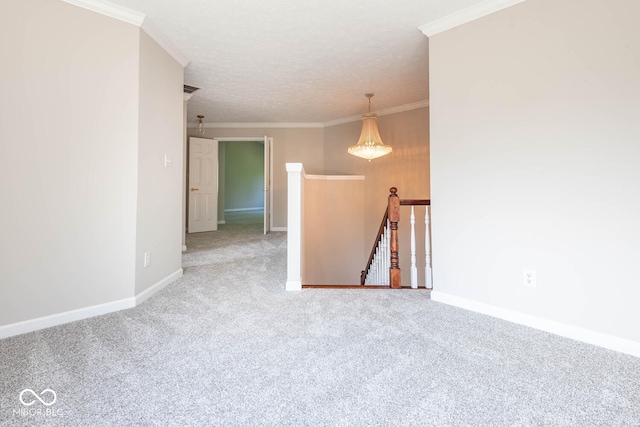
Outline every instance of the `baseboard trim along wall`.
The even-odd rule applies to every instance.
[[[454,306],[501,319],[551,333],[568,338],[605,348],[638,357],[640,357],[640,343],[633,341],[597,332],[584,329],[574,326],[537,317],[505,309],[456,296],[440,292],[433,290],[430,297],[434,301]]]
[[[180,269],[171,274],[163,279],[159,281],[145,290],[137,294],[135,298],[135,305],[138,305],[164,288],[169,284],[174,281],[183,276],[183,270],[181,267]]]
[[[124,299],[102,304],[82,308],[29,320],[2,326],[0,326],[0,339],[31,332],[56,326],[72,322],[102,315],[121,310],[132,308],[136,305],[134,297]]]
[[[271,227],[270,230],[273,231],[282,231],[286,232],[287,231],[287,227]]]
[[[224,212],[234,212],[253,211],[261,211],[265,209],[262,207],[251,207],[249,208],[245,208],[229,209],[225,209]]]
[[[181,268],[158,282],[134,297],[119,300],[97,305],[82,308],[60,313],[6,325],[0,327],[0,339],[6,338],[81,320],[135,307],[183,275],[183,269]]]

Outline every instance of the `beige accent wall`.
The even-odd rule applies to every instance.
[[[316,176],[307,175],[304,188],[304,242],[303,255],[304,263],[303,284],[320,285],[330,284],[357,285],[362,268],[365,249],[364,225],[362,219],[365,215],[364,192],[365,180],[342,179],[338,177]]]
[[[640,342],[638,307],[640,293],[637,266],[640,255],[640,166],[640,25],[640,3],[635,0],[531,0],[430,38],[431,130],[434,255],[434,289],[445,294],[593,332]],[[522,287],[522,268],[537,270],[537,288]]]
[[[2,58],[0,89],[0,236],[0,326],[132,297],[135,291],[136,221],[138,171],[139,28],[59,1],[41,0],[5,0],[0,17],[0,54]]]
[[[386,208],[390,188],[395,186],[398,190],[398,195],[403,199],[430,199],[429,164],[429,108],[422,108],[378,117],[378,126],[381,137],[384,143],[392,146],[393,150],[389,155],[368,162],[347,153],[347,148],[357,142],[362,126],[360,121],[325,128],[324,146],[325,174],[365,175],[364,192],[365,214],[359,220],[364,224],[365,254],[357,270],[358,274],[363,269],[372,247],[374,239]],[[409,222],[410,208],[402,207],[399,228],[400,254],[400,264],[403,274],[403,283],[409,285],[410,250],[410,226]],[[424,208],[418,208],[416,224],[416,233],[419,237],[417,248],[419,283],[424,283]]]
[[[137,225],[136,230],[136,295],[170,275],[181,270],[182,222],[183,166],[183,68],[179,63],[144,32],[140,30],[139,104]],[[148,250],[151,254],[151,264],[144,268],[144,255]],[[165,166],[165,155],[171,163]]]

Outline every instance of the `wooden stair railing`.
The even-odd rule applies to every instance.
[[[360,284],[363,286],[368,284],[385,285],[395,289],[402,288],[401,271],[399,265],[398,223],[400,219],[400,206],[411,206],[411,288],[417,288],[417,276],[415,238],[415,221],[414,206],[430,206],[430,199],[400,199],[397,194],[397,188],[391,187],[388,199],[388,205],[385,211],[366,265],[360,276]],[[425,287],[431,290],[430,236],[429,229],[429,211],[427,207],[425,214]],[[382,256],[383,271],[388,267],[388,278],[386,274],[385,270],[381,278],[379,274],[380,268],[379,263]],[[370,275],[374,276],[375,280],[382,283],[367,283]]]

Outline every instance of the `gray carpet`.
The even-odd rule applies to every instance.
[[[0,425],[129,426],[487,426],[640,426],[640,359],[433,302],[422,291],[308,289],[298,293],[286,293],[286,233],[263,235],[255,214],[231,214],[218,232],[189,235],[184,260],[185,276],[136,308],[2,340],[0,340]],[[57,401],[48,407],[36,401],[25,414],[18,394],[28,388],[40,393],[47,388],[56,391]],[[22,399],[34,401],[29,392]]]

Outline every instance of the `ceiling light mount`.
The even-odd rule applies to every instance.
[[[205,130],[206,132],[203,122],[204,116],[202,115],[197,115],[198,120],[198,124],[197,129],[196,131],[198,135],[203,136],[205,135]]]
[[[377,116],[375,113],[371,113],[371,98],[375,95],[372,93],[366,93],[365,95],[368,99],[368,113],[362,116],[363,123],[360,137],[356,145],[348,147],[348,153],[355,156],[371,161],[371,160],[388,154],[392,152],[392,147],[384,144],[381,139],[377,126]]]

